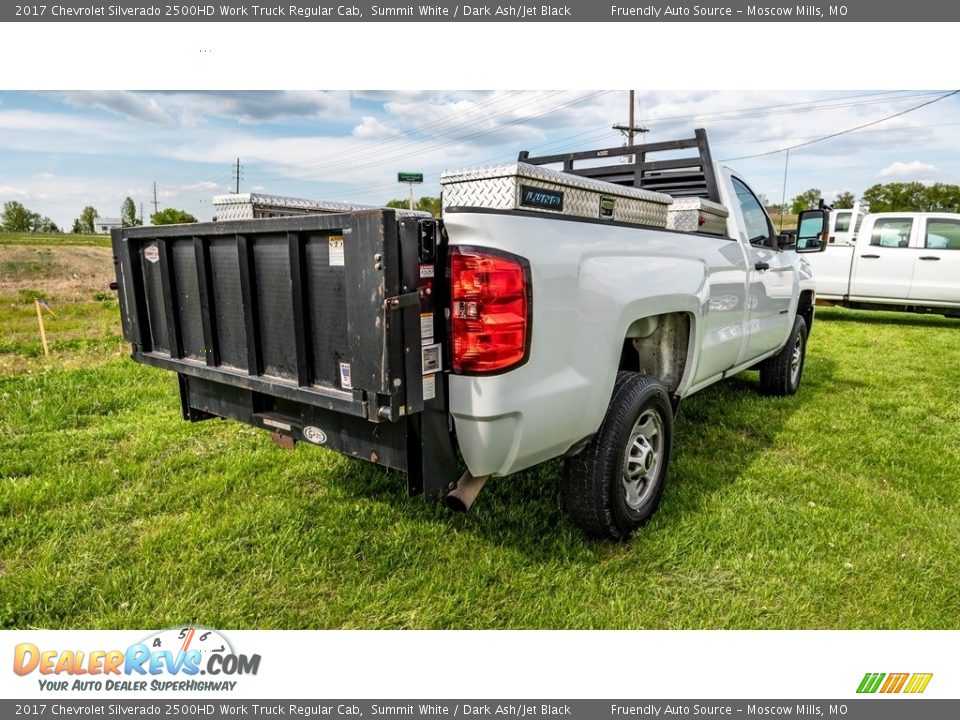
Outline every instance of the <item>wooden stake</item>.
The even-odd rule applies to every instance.
[[[49,356],[49,350],[47,341],[42,313],[42,309],[39,300],[35,298],[35,307],[38,319],[39,330],[43,348],[44,356]]]

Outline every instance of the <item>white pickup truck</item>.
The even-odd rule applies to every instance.
[[[281,446],[305,441],[407,472],[409,493],[445,499],[452,508],[468,509],[487,477],[509,475],[552,458],[565,457],[565,505],[574,521],[591,534],[623,539],[652,515],[660,501],[671,458],[674,416],[683,398],[744,369],[759,368],[762,392],[791,396],[800,384],[815,302],[813,277],[800,252],[816,252],[827,246],[827,212],[807,212],[795,247],[783,247],[753,190],[733,171],[712,163],[704,131],[690,139],[548,157],[522,156],[510,165],[444,173],[442,222],[372,210],[113,231],[123,328],[137,361],[177,372],[184,419],[231,418],[268,429]],[[693,148],[697,156],[677,159],[676,152]],[[664,151],[675,156],[657,161],[650,156]],[[466,470],[457,483],[459,455]]]
[[[854,242],[850,245],[830,245],[827,251],[809,259],[815,275],[817,299],[854,308],[897,310],[960,316],[960,214],[925,212],[868,213],[862,221]]]

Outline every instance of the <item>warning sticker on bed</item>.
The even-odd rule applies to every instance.
[[[442,367],[441,350],[440,343],[421,347],[422,357],[422,376],[440,371]]]
[[[428,345],[433,343],[434,331],[434,322],[432,313],[420,314],[421,345]]]
[[[143,255],[144,259],[151,263],[155,263],[158,262],[160,256],[158,247],[154,245],[144,248]]]
[[[351,370],[350,363],[339,363],[340,377],[340,384],[343,389],[352,389]]]
[[[329,239],[329,266],[344,266],[345,264],[343,236],[331,236]]]
[[[423,400],[429,400],[436,398],[436,374],[432,374],[424,377],[423,380]]]

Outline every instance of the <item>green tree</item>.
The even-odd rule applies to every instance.
[[[82,211],[78,219],[82,233],[87,234],[93,234],[95,231],[95,220],[99,215],[97,210],[91,206],[86,206]]]
[[[54,221],[48,217],[34,213],[32,232],[49,234],[56,233],[61,233],[60,229]]]
[[[34,220],[36,214],[30,211],[21,203],[17,201],[9,201],[4,203],[2,214],[0,214],[0,227],[7,232],[32,232]]]
[[[816,208],[822,196],[820,189],[812,188],[794,197],[791,203],[790,209],[792,214],[797,214],[805,210]]]
[[[150,220],[152,225],[163,225],[187,223],[194,223],[198,221],[194,216],[182,210],[174,208],[166,208],[151,215]]]
[[[137,217],[136,205],[131,197],[126,197],[122,203],[121,212],[122,227],[132,227],[142,225],[142,220]]]
[[[926,188],[926,205],[925,209],[929,211],[937,211],[957,213],[960,212],[960,186],[952,184],[936,183]]]
[[[856,200],[854,194],[845,190],[844,192],[838,193],[833,203],[833,207],[836,209],[852,209]]]
[[[925,209],[928,203],[928,188],[919,182],[876,184],[865,190],[862,196],[862,200],[869,203],[871,212],[921,211]]]
[[[74,219],[72,227],[71,233],[76,234],[81,234],[83,231],[79,217]]]
[[[439,197],[423,196],[416,200],[416,201],[413,209],[431,213],[434,217],[440,217],[441,211],[441,203]],[[386,202],[386,207],[401,209],[409,209],[409,200],[405,199],[394,199]]]

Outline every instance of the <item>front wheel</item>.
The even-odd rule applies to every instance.
[[[760,388],[763,395],[786,396],[795,394],[800,384],[805,360],[805,353],[807,341],[807,326],[803,316],[797,315],[794,325],[786,343],[780,352],[764,361],[760,367]]]
[[[580,454],[566,461],[564,475],[564,490],[566,510],[573,521],[589,534],[619,540],[625,539],[652,516],[659,504],[670,464],[673,413],[667,390],[659,379],[635,373],[621,372],[618,376],[608,411],[598,432]]]

